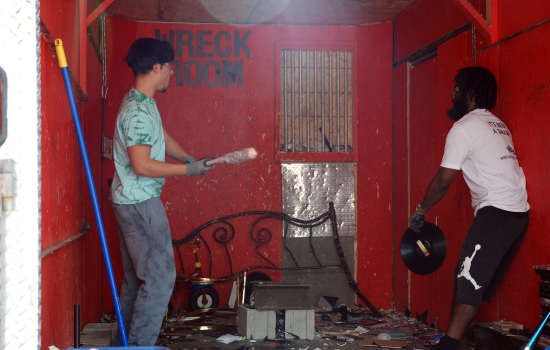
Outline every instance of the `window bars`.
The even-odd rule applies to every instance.
[[[353,152],[353,122],[354,118],[353,93],[353,53],[346,51],[319,51],[297,50],[281,50],[281,70],[280,142],[280,152]]]

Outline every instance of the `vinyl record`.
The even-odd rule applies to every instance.
[[[442,264],[446,258],[447,244],[443,232],[435,225],[426,221],[424,225],[421,229],[421,232],[415,232],[409,227],[405,232],[402,238],[400,251],[402,259],[407,268],[414,273],[421,275],[426,275],[435,272]]]

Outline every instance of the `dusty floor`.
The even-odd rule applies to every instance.
[[[236,326],[237,322],[235,313],[220,312],[209,315],[203,315],[200,319],[184,322],[178,322],[172,321],[165,324],[156,345],[174,349],[202,350],[213,349],[235,349],[250,350],[275,349],[314,350],[336,349],[341,350],[359,348],[364,348],[358,344],[366,338],[375,338],[382,333],[395,334],[405,332],[404,336],[391,339],[408,342],[402,349],[430,349],[435,342],[434,338],[441,332],[422,323],[414,318],[406,317],[401,313],[395,310],[379,310],[385,316],[380,319],[373,319],[367,309],[358,309],[350,314],[347,322],[341,322],[342,314],[334,313],[316,313],[315,340],[291,339],[285,340],[281,339],[248,341],[248,340],[239,341],[229,344],[225,344],[215,341],[219,337],[226,334],[238,335]],[[377,346],[370,346],[366,348],[380,348]]]

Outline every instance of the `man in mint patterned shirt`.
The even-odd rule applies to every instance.
[[[120,293],[121,309],[130,346],[153,346],[157,339],[164,314],[173,289],[176,274],[170,229],[164,207],[159,197],[166,177],[182,175],[191,176],[205,175],[212,167],[206,166],[205,159],[196,161],[165,130],[153,96],[157,92],[165,93],[173,74],[172,65],[174,58],[174,50],[170,43],[150,38],[139,38],[132,44],[125,59],[135,76],[135,84],[123,99],[117,118],[114,135],[115,174],[111,188],[111,198],[119,226],[119,236],[125,275]],[[165,155],[182,162],[178,164],[165,163]]]

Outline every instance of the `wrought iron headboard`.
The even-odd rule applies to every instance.
[[[376,309],[357,288],[357,284],[352,276],[342,249],[337,228],[336,214],[333,203],[330,202],[328,211],[311,220],[300,220],[283,213],[268,211],[254,211],[244,212],[216,219],[202,225],[180,240],[173,240],[172,243],[177,252],[181,269],[185,272],[180,246],[194,240],[198,237],[207,248],[210,260],[208,277],[211,278],[212,268],[212,252],[206,240],[202,237],[201,232],[207,228],[220,223],[227,225],[230,230],[223,226],[216,228],[213,233],[214,240],[224,246],[229,261],[230,275],[217,279],[217,282],[229,280],[236,275],[255,269],[291,270],[335,268],[342,268],[351,287],[362,301],[372,310],[375,316],[382,317]],[[256,253],[264,260],[270,264],[269,266],[251,266],[244,270],[234,273],[231,258],[227,244],[233,240],[236,233],[233,225],[228,221],[235,218],[253,215],[261,215],[251,226],[249,234],[252,240],[256,245]],[[284,224],[283,246],[288,252],[296,266],[284,268],[277,266],[258,251],[259,247],[268,243],[272,240],[273,234],[267,227],[260,228],[255,232],[256,228],[261,221],[267,219],[280,219]],[[316,255],[312,242],[313,228],[325,224],[329,219],[331,223],[331,228],[336,250],[340,259],[340,265],[322,265]],[[300,266],[287,246],[286,241],[289,225],[309,229],[309,243],[318,266]],[[188,288],[186,287],[176,287],[175,292]]]

